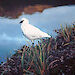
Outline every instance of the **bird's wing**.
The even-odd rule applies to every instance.
[[[42,36],[44,32],[43,32],[39,29],[31,25],[29,25],[27,30],[26,31],[27,34],[33,37],[38,38],[42,37]]]

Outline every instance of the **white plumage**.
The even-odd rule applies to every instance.
[[[50,37],[48,38],[52,37],[47,34],[48,33],[43,32],[39,29],[30,24],[29,25],[29,20],[25,18],[22,18],[22,21],[19,23],[22,23],[21,28],[24,34],[28,39],[33,40],[45,37]]]

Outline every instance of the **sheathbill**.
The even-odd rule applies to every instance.
[[[46,37],[50,37],[48,38],[52,37],[46,33],[42,31],[38,28],[30,24],[29,25],[29,20],[25,18],[22,18],[21,23],[20,21],[21,25],[21,28],[23,33],[28,39],[32,41],[38,39]]]

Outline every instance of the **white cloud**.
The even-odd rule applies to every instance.
[[[24,38],[22,37],[14,37],[16,36],[12,37],[4,33],[1,35],[0,36],[0,41],[10,41],[17,42],[15,41],[19,42],[17,41],[23,42],[24,40]]]

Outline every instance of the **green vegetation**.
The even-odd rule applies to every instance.
[[[61,74],[68,75],[74,75],[75,64],[74,60],[74,56],[75,42],[75,25],[73,25],[69,27],[66,26],[64,29],[61,24],[61,29],[57,31],[56,29],[55,32],[59,35],[55,38],[57,39],[52,38],[48,39],[43,39],[39,42],[38,43],[37,45],[29,47],[25,45],[22,49],[17,51],[7,62],[6,64],[1,66],[0,73],[3,73],[5,75],[10,75],[8,74],[13,75],[51,75],[49,74],[54,75],[63,75]],[[6,66],[6,69],[4,69],[4,66]]]
[[[55,60],[50,63],[48,60],[50,56],[51,45],[52,37],[51,39],[41,40],[41,43],[38,42],[38,45],[37,45],[33,47],[32,46],[30,50],[30,48],[26,48],[26,45],[23,49],[24,52],[22,52],[22,61],[21,59],[22,64],[22,68],[24,73],[26,74],[26,73],[31,75],[33,71],[36,75],[45,75],[43,74],[47,75],[48,72],[47,72],[49,69],[50,65],[60,60]],[[61,30],[58,31],[60,32],[58,32],[60,36],[61,37],[65,40],[63,42],[65,43],[62,43],[63,48],[65,46],[69,46],[67,45],[71,44],[75,43],[75,40],[71,40],[71,37],[74,37],[75,39],[72,27],[68,28],[67,25],[63,30],[62,26],[61,24]],[[58,48],[57,42],[55,42],[54,49],[55,50],[59,49]],[[24,58],[26,55],[27,57],[25,59]],[[26,62],[24,65],[24,59],[25,61]],[[54,41],[56,41],[55,38]],[[25,69],[24,67],[25,65]],[[28,60],[25,60],[26,59]]]

